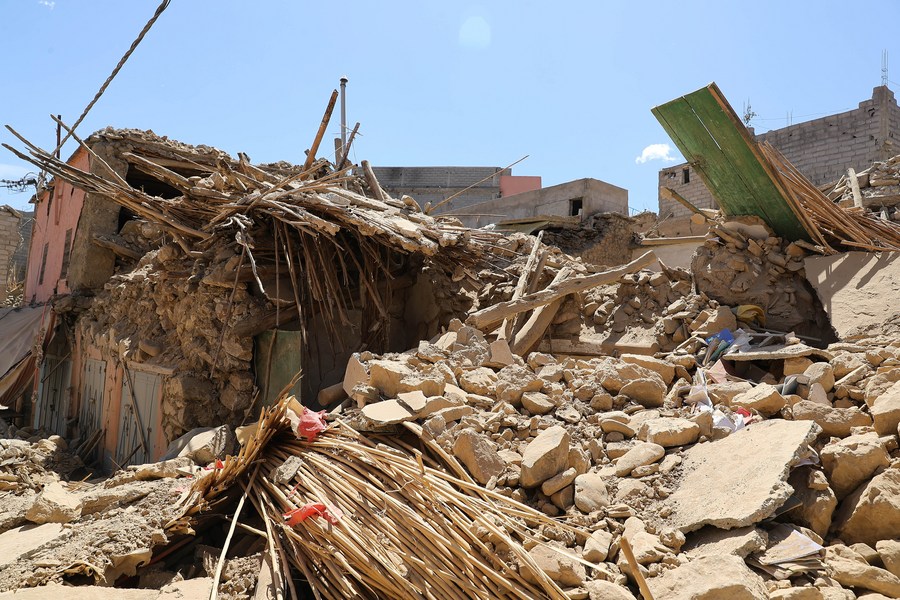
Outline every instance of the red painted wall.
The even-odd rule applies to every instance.
[[[67,293],[69,289],[62,270],[65,253],[66,232],[70,230],[69,241],[70,249],[73,241],[84,201],[84,192],[67,183],[57,180],[52,195],[46,190],[39,198],[35,206],[35,221],[32,235],[27,268],[24,295],[24,302],[45,302],[55,293]],[[89,156],[83,148],[79,148],[67,163],[85,171],[90,169]],[[47,249],[46,260],[44,260],[44,248],[46,244]],[[42,262],[44,274],[41,280]]]
[[[507,176],[501,175],[499,184],[501,197],[504,197],[524,192],[541,189],[542,183],[540,176]]]

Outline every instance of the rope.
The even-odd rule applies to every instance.
[[[68,140],[106,90],[109,85],[148,32],[159,17],[170,4],[170,0],[162,0],[154,14],[145,25],[137,37],[115,67],[111,73],[90,102],[62,140],[52,154],[56,154]]]

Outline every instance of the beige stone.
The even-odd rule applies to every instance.
[[[540,415],[548,413],[554,409],[555,405],[548,395],[540,392],[524,392],[521,398],[522,407],[529,411],[531,414]]]
[[[416,419],[416,414],[396,399],[390,399],[379,402],[368,404],[364,406],[361,412],[362,416],[378,426],[382,426],[395,425],[406,421],[410,421]]]
[[[823,435],[842,438],[850,435],[852,427],[867,426],[873,424],[870,416],[862,412],[857,407],[843,408],[834,408],[806,400],[802,400],[793,405],[792,410],[794,419],[798,421],[812,421],[821,427]]]
[[[644,441],[658,444],[664,447],[682,446],[695,443],[700,436],[700,427],[695,423],[686,419],[674,417],[662,417],[643,422],[638,433],[638,438]]]
[[[780,411],[787,404],[784,398],[774,386],[762,383],[749,391],[741,394],[733,398],[730,405],[735,408],[739,407],[751,410],[755,410],[766,416],[772,415]]]
[[[834,369],[828,362],[818,362],[812,364],[802,373],[809,378],[811,384],[818,383],[823,387],[825,392],[830,392],[834,388],[835,380]]]
[[[659,376],[654,373],[653,378],[631,380],[621,387],[619,393],[632,399],[636,402],[648,408],[662,406],[666,393],[667,389],[665,384]]]
[[[599,579],[586,582],[583,587],[588,591],[588,600],[635,600],[635,597],[628,588],[627,588],[612,582]]]
[[[658,444],[645,442],[638,442],[634,446],[618,459],[615,465],[615,469],[616,475],[621,477],[629,475],[635,467],[653,463],[661,459],[665,454],[665,449]]]
[[[529,555],[546,575],[562,587],[575,587],[581,585],[586,577],[586,571],[582,564],[563,554],[564,550],[558,551],[544,544],[538,544],[529,551]],[[521,565],[521,576],[530,583],[536,583],[535,576],[529,565]]]
[[[767,598],[768,594],[762,578],[747,567],[742,559],[736,556],[704,556],[648,580],[648,585],[654,597],[666,600],[698,600],[702,599],[757,600]]]
[[[605,433],[617,432],[628,438],[635,436],[635,432],[626,421],[624,422],[620,420],[608,418],[604,418],[600,423],[601,430]]]
[[[823,594],[818,588],[810,586],[794,587],[775,590],[769,593],[768,600],[823,600]]]
[[[482,484],[487,484],[492,477],[498,477],[506,467],[506,463],[498,453],[493,442],[485,435],[469,430],[464,430],[458,435],[453,448],[453,452],[456,458],[462,462],[475,480]]]
[[[787,521],[801,525],[810,529],[822,537],[826,536],[831,525],[834,511],[837,505],[837,499],[834,493],[827,485],[822,489],[814,489],[809,487],[808,483],[812,470],[811,466],[802,466],[793,470],[788,480],[789,485],[794,489],[794,495],[801,503],[798,507],[786,513],[784,517]]]
[[[887,570],[896,576],[900,577],[900,540],[894,539],[880,540],[875,544],[876,550],[884,565]]]
[[[689,534],[683,550],[690,558],[696,558],[701,556],[734,555],[743,558],[754,552],[765,550],[767,546],[768,536],[766,532],[753,526],[749,526],[727,530],[708,526]]]
[[[793,358],[789,358],[783,361],[783,375],[787,376],[792,375],[798,375],[803,374],[808,367],[814,363],[808,357],[795,357]]]
[[[707,387],[707,392],[711,400],[715,404],[721,404],[730,405],[734,398],[744,393],[751,391],[753,387],[750,383],[745,381],[737,382],[728,381],[720,383],[710,383]]]
[[[50,522],[39,525],[29,524],[13,528],[0,534],[0,546],[3,550],[0,554],[0,570],[3,566],[13,563],[22,555],[36,549],[60,536],[63,531],[62,524],[55,522]]]
[[[886,467],[891,463],[887,452],[879,441],[877,435],[871,434],[855,435],[825,446],[820,453],[822,464],[831,486],[838,499],[843,499],[861,484],[871,478],[877,469]]]
[[[597,530],[592,533],[585,542],[582,558],[590,562],[598,563],[606,560],[614,536],[609,532],[605,530]]]
[[[498,380],[497,374],[489,368],[485,367],[481,367],[468,371],[459,376],[459,386],[467,392],[482,395],[491,396],[495,391]]]
[[[871,413],[874,420],[874,426],[876,431],[881,435],[896,434],[900,423],[900,381],[895,383],[882,394],[875,399],[871,407]]]
[[[515,358],[511,351],[507,340],[503,339],[499,339],[490,343],[489,348],[489,358],[484,364],[484,366],[499,368],[515,364]]]
[[[574,504],[580,510],[585,513],[589,513],[606,507],[609,503],[609,498],[607,486],[604,478],[598,474],[594,473],[584,473],[574,479],[575,489]]]
[[[541,484],[541,492],[547,496],[551,496],[562,489],[572,484],[575,480],[577,476],[577,472],[575,468],[570,467],[562,472],[548,479]]]
[[[58,482],[51,482],[37,496],[25,515],[26,519],[34,523],[67,523],[76,519],[81,515],[82,507],[82,501],[77,495],[68,491]]]
[[[536,487],[548,479],[559,473],[567,467],[570,437],[566,429],[560,426],[554,426],[545,430],[529,443],[524,452],[521,467],[520,484],[526,488]]]
[[[829,575],[843,586],[867,589],[883,594],[891,598],[900,597],[900,578],[886,570],[869,565],[861,555],[844,545],[838,544],[826,547],[826,553],[825,564]]]
[[[834,528],[837,535],[841,540],[847,543],[863,542],[875,546],[879,540],[900,538],[900,470],[890,468],[860,486],[843,500],[835,516]]]
[[[675,367],[667,361],[644,355],[630,354],[624,354],[619,358],[626,363],[636,364],[652,371],[659,375],[663,382],[667,385],[671,384],[675,375]]]

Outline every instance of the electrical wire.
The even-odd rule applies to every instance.
[[[106,90],[109,85],[134,51],[141,42],[146,34],[169,5],[171,0],[162,0],[154,14],[146,24],[95,95],[58,145],[52,154],[56,154],[68,140]]]

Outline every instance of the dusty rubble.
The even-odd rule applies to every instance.
[[[171,369],[161,406],[170,451],[163,462],[129,466],[105,478],[85,469],[78,458],[87,448],[26,429],[0,429],[0,548],[0,591],[43,586],[49,594],[74,585],[132,587],[136,598],[215,593],[224,598],[270,597],[273,589],[323,597],[536,597],[580,599],[691,598],[853,599],[900,596],[900,327],[895,319],[845,336],[835,330],[805,274],[808,256],[832,248],[780,238],[758,219],[715,220],[689,269],[644,270],[656,259],[648,253],[614,269],[572,257],[531,237],[472,231],[423,213],[413,198],[386,198],[375,181],[310,157],[310,164],[256,166],[205,147],[186,147],[148,134],[107,130],[103,135],[130,146],[123,156],[176,190],[173,198],[154,197],[118,178],[80,172],[38,149],[31,152],[41,166],[131,210],[134,218],[114,237],[96,241],[116,250],[117,272],[97,294],[57,298],[55,305],[80,339],[119,359]],[[285,313],[324,338],[351,328],[360,335],[327,398],[327,414],[286,395],[264,410],[254,405],[253,334],[278,326]],[[203,175],[184,176],[162,166],[175,158],[204,165]],[[412,291],[405,306],[392,293],[401,287]],[[869,232],[892,227],[876,221]]]

